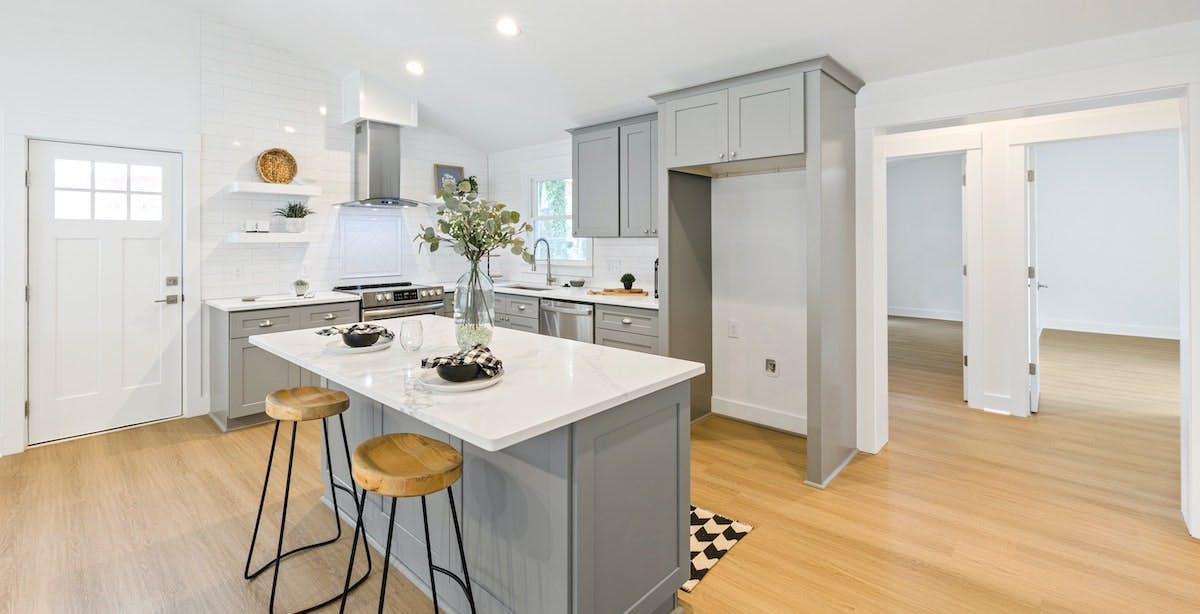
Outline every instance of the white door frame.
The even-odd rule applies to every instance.
[[[28,322],[25,299],[28,264],[27,220],[28,193],[25,185],[28,139],[38,139],[96,145],[160,150],[182,154],[183,206],[183,260],[181,287],[183,315],[184,416],[193,416],[208,413],[208,397],[203,388],[204,355],[202,339],[201,297],[202,215],[200,204],[200,134],[155,130],[134,124],[97,122],[93,120],[10,112],[0,116],[0,237],[5,249],[0,251],[0,321],[4,322],[0,347],[0,363],[6,366],[0,372],[0,455],[19,453],[28,446],[24,405],[27,398],[28,359],[26,354]]]
[[[858,320],[859,340],[859,445],[865,452],[878,452],[887,443],[888,431],[886,304],[886,160],[899,144],[932,139],[973,141],[977,133],[987,151],[995,151],[1006,158],[1010,146],[1052,141],[1170,129],[1183,129],[1185,200],[1181,229],[1185,258],[1181,270],[1181,408],[1184,517],[1193,535],[1200,537],[1200,500],[1193,505],[1192,497],[1200,498],[1200,484],[1192,488],[1192,480],[1200,481],[1200,461],[1191,453],[1200,442],[1200,425],[1191,419],[1192,407],[1199,405],[1192,383],[1196,375],[1189,332],[1194,323],[1200,323],[1200,314],[1192,311],[1191,295],[1200,290],[1200,279],[1193,279],[1192,270],[1200,274],[1200,251],[1189,248],[1200,243],[1200,216],[1189,216],[1190,207],[1200,207],[1200,190],[1187,190],[1188,185],[1200,181],[1200,163],[1185,154],[1200,143],[1200,129],[1186,119],[1200,114],[1200,97],[1186,92],[1200,92],[1200,83],[1185,91],[1176,90],[1166,98],[1147,102],[1032,117],[1036,109],[1030,109],[1023,119],[979,123],[907,133],[885,134],[882,128],[860,129],[858,136],[860,177],[858,206],[859,292]],[[1024,170],[1007,169],[1008,163],[997,164],[994,178],[985,168],[985,189],[998,189],[991,201],[1023,208]],[[1028,415],[1028,396],[1019,409],[1014,402],[1009,413]]]

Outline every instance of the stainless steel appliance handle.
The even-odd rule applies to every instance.
[[[540,310],[555,313],[572,315],[591,316],[593,311],[591,307],[584,307],[575,309],[565,308],[549,305],[542,305]]]
[[[439,302],[439,304],[411,306],[382,309],[373,309],[365,310],[363,315],[365,321],[401,316],[431,314],[435,314],[442,310],[442,306]]]

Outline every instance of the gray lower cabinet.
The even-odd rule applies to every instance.
[[[539,319],[540,302],[539,298],[520,295],[496,293],[495,298],[496,326],[500,328],[508,328],[535,333],[539,332]]]
[[[659,354],[658,331],[658,312],[653,310],[603,305],[597,304],[595,312],[595,343],[600,345],[655,354]]]
[[[250,335],[352,323],[359,321],[359,305],[356,301],[340,303],[231,312],[208,307],[210,334],[210,416],[223,431],[255,425],[269,420],[265,414],[265,397],[274,390],[305,385],[317,385],[317,376],[251,344],[248,339]]]

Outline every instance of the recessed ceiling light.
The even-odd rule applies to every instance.
[[[319,113],[323,116],[327,114],[327,108],[325,105],[321,105],[318,109]]]
[[[496,26],[497,31],[503,35],[511,37],[519,35],[521,33],[521,29],[515,20],[510,17],[502,17],[497,21]]]
[[[283,127],[283,130],[288,133],[294,133],[297,131],[296,130],[293,126],[287,125]]]
[[[424,74],[425,70],[423,65],[420,61],[413,60],[406,63],[405,67],[408,72],[414,75],[420,75]]]
[[[241,146],[241,142],[240,141],[235,139],[235,140],[232,141],[232,146],[236,147],[240,147]]]

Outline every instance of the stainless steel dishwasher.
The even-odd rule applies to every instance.
[[[539,330],[541,334],[591,343],[594,343],[593,316],[594,305],[589,304],[547,299],[541,299],[539,308],[540,316]]]

